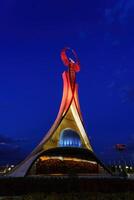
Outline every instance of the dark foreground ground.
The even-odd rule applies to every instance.
[[[25,195],[19,196],[12,196],[0,197],[0,200],[134,200],[134,193],[88,193],[76,193],[72,192],[72,193],[39,193],[33,193]]]
[[[134,180],[132,179],[116,177],[87,177],[69,176],[71,177],[65,176],[38,176],[34,177],[14,178],[0,177],[0,200],[14,200],[12,199],[21,200],[56,200],[71,199],[76,200],[74,199],[89,200],[87,199],[94,200],[104,200],[102,199],[113,200],[115,199],[120,200],[134,200]]]

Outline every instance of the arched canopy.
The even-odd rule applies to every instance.
[[[85,148],[71,147],[70,148],[66,147],[58,147],[50,149],[49,149],[45,151],[41,152],[40,153],[36,159],[32,162],[30,167],[29,168],[29,169],[26,174],[27,176],[33,164],[39,157],[44,156],[53,156],[51,157],[55,156],[73,158],[83,159],[84,160],[91,161],[95,162],[104,168],[108,173],[112,174],[112,172],[101,162],[91,150]]]

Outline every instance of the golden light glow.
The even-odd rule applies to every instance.
[[[53,160],[51,159],[56,160],[54,159],[59,160],[65,161],[63,160],[68,161],[72,161],[79,162],[83,162],[95,164],[97,163],[93,161],[90,161],[82,159],[75,158],[69,157],[64,157],[58,156],[60,157],[54,156],[50,156],[52,157],[46,156],[42,156],[39,158],[41,161],[45,161],[50,159]]]

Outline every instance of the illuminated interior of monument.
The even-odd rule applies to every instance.
[[[87,174],[94,173],[101,173],[103,170],[99,164],[96,164],[98,163],[94,161],[90,161],[73,157],[51,156],[50,157],[46,156],[41,156],[33,165],[29,172],[29,174],[33,175],[50,174],[56,175],[59,174],[84,174],[82,175],[89,173]]]
[[[68,129],[63,130],[61,133],[59,143],[59,147],[81,147],[82,145],[80,137],[77,132],[73,130],[68,128]]]

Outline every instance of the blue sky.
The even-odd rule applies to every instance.
[[[22,1],[10,0],[2,0],[0,3],[0,156],[3,163],[14,162],[18,162],[26,156],[39,142],[52,125],[56,117],[59,108],[62,95],[62,81],[61,74],[66,69],[63,65],[60,59],[60,50],[66,46],[69,46],[75,49],[79,57],[81,64],[81,71],[77,75],[77,81],[79,84],[79,95],[82,113],[87,132],[94,149],[98,155],[106,157],[105,153],[109,151],[114,155],[114,145],[117,143],[124,143],[128,144],[133,143],[134,139],[134,66],[134,30],[133,26],[134,16],[134,4],[132,0],[114,0],[108,1],[100,0],[90,1],[86,0],[80,1],[60,1],[26,0]],[[133,152],[131,147],[131,154],[133,159]]]

